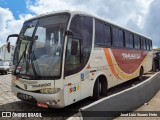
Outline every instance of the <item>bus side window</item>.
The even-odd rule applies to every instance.
[[[141,49],[144,49],[144,40],[141,36]]]
[[[97,20],[96,19],[95,26],[95,43],[98,45],[104,45],[105,41],[104,40],[104,33],[103,29],[104,31],[103,27],[103,23]]]
[[[111,27],[108,25],[104,25],[104,38],[105,42],[104,40],[105,44],[106,45],[110,46],[111,44]]]
[[[118,47],[119,45],[118,30],[118,28],[114,27],[112,27],[112,31],[113,39],[112,38],[113,41],[112,42],[113,46]]]
[[[133,43],[134,37],[133,39],[133,34],[129,33],[130,32],[125,31],[125,47],[128,48],[133,48]]]
[[[147,41],[148,40],[144,39],[144,50],[147,50]]]
[[[113,40],[113,46],[118,47],[123,47],[124,45],[124,31],[114,27],[112,28]]]
[[[145,38],[142,38],[141,41],[141,49],[145,50],[146,48]]]
[[[150,40],[146,39],[146,45],[148,51],[149,49],[149,41]]]
[[[136,49],[140,49],[140,37],[136,35],[134,35],[134,48]]]
[[[119,30],[119,38],[118,36],[119,41],[119,45],[120,47],[124,47],[124,31],[123,30]]]
[[[150,50],[152,50],[152,41],[150,39]]]

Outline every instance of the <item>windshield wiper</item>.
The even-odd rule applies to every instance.
[[[25,49],[22,54],[15,68],[14,74],[15,73],[16,73],[17,68],[20,63],[20,62],[24,55],[25,58],[27,56],[25,55],[26,53],[27,48],[28,44],[28,42],[25,47]]]

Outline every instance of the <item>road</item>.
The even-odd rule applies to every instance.
[[[160,101],[160,90],[154,97],[154,98],[147,103],[146,103],[142,106],[136,110],[135,109],[135,113],[137,110],[139,114],[140,112],[142,115],[143,112],[147,111],[146,113],[148,114],[148,110],[150,114],[151,113],[158,113],[156,112],[160,113],[160,103],[159,105]],[[155,120],[160,120],[160,119],[159,115],[158,117],[119,117],[114,120],[152,120],[150,119]],[[141,112],[142,110],[142,113]]]
[[[72,105],[68,106],[63,109],[55,109],[51,108],[47,109],[43,108],[40,108],[35,105],[29,104],[24,102],[20,100],[15,96],[12,94],[11,89],[11,74],[7,74],[9,75],[0,75],[0,111],[19,111],[23,113],[24,112],[29,112],[27,111],[34,112],[32,111],[37,112],[35,111],[45,112],[45,115],[51,117],[36,118],[36,120],[64,120],[71,116],[72,116],[77,113],[80,108],[85,106],[95,101],[91,100],[93,99],[88,98],[80,101]],[[123,84],[113,88],[108,91],[108,96],[120,91],[121,91],[136,84],[140,83],[140,81],[138,81],[135,79],[130,81],[129,81]],[[7,120],[10,119],[21,120],[27,119],[25,118],[0,118],[0,120],[7,119]],[[30,120],[34,118],[27,118],[28,119]],[[147,78],[146,76],[145,78]]]

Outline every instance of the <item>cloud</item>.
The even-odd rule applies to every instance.
[[[4,31],[6,26],[5,23],[5,22],[13,19],[13,16],[11,12],[8,8],[6,9],[0,8],[0,24],[1,28],[0,26],[0,31]]]
[[[34,16],[29,14],[24,15],[26,14],[22,15],[19,15],[19,19],[17,21],[14,17],[11,11],[7,8],[1,8],[0,6],[0,32],[1,30],[0,35],[0,46],[1,46],[6,43],[7,36],[11,34],[16,34],[14,33],[18,34],[19,33],[24,21],[29,18]],[[15,39],[11,39],[11,43],[14,44],[15,44],[16,40]]]
[[[82,1],[76,0],[58,0],[60,1],[54,0],[38,0],[34,3],[30,0],[28,0],[27,3],[27,7],[32,13],[36,14],[40,14],[44,13],[49,12],[60,10],[80,10],[90,12],[114,22],[132,29],[138,32],[139,32],[143,33],[142,29],[144,24],[146,14],[148,13],[148,9],[150,4],[153,0],[134,0],[130,1],[126,0],[122,0],[119,2],[116,1],[118,0],[86,0],[80,0]]]
[[[27,8],[31,11],[36,14],[40,14],[53,11],[60,10],[80,10],[90,12],[98,15],[102,17],[109,18],[107,19],[113,20],[121,24],[126,25],[129,19],[134,18],[134,16],[139,15],[137,16],[142,16],[147,13],[147,10],[149,5],[152,0],[140,0],[142,1],[136,0],[129,1],[127,0],[122,0],[119,2],[116,1],[118,0],[86,0],[80,0],[82,1],[76,0],[58,0],[60,1],[54,0],[38,0],[34,3],[30,0],[28,0],[27,3]]]
[[[160,8],[159,4],[160,6],[160,1],[158,0],[154,0],[151,4],[149,10],[148,14],[147,14],[145,23],[144,27],[143,31],[144,30],[146,34],[152,38],[153,42],[153,44],[155,48],[158,47],[160,48],[160,25],[159,27],[160,23],[160,16],[159,12]]]
[[[34,2],[30,0],[26,0],[26,7],[29,11],[32,14],[29,14],[19,15],[19,20],[15,20],[10,10],[8,9],[3,10],[3,15],[0,15],[0,21],[4,21],[0,24],[4,27],[0,28],[1,29],[3,29],[3,33],[7,35],[13,32],[18,32],[20,29],[24,20],[31,17],[35,15],[43,14],[43,13],[55,11],[60,10],[77,10],[89,12],[99,16],[107,19],[120,25],[131,29],[142,34],[145,34],[150,37],[154,39],[154,45],[159,44],[158,40],[160,30],[159,29],[157,24],[160,21],[158,16],[159,16],[158,11],[160,1],[158,0],[131,0],[133,1],[123,0],[119,1],[115,0],[80,0],[82,1],[76,0],[46,0],[37,0]],[[5,14],[9,15],[4,18],[1,17]],[[158,17],[156,20],[155,16]],[[0,37],[1,41],[2,37]],[[5,36],[4,39],[6,39]]]

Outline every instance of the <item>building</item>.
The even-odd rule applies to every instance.
[[[0,60],[7,61],[11,61],[12,57],[13,57],[13,53],[15,48],[12,44],[11,46],[10,53],[8,53],[7,49],[7,45],[2,45],[4,46],[0,47]]]

